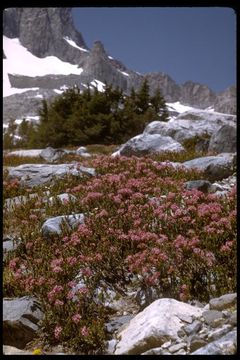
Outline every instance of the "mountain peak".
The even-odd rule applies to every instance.
[[[13,38],[19,38],[20,43],[25,47],[34,55],[41,58],[48,56],[55,56],[64,61],[77,64],[82,54],[77,48],[72,46],[63,39],[66,37],[70,38],[78,47],[87,48],[81,34],[75,29],[71,12],[71,8],[38,8],[11,8],[4,11],[3,16],[3,34],[8,37]]]
[[[92,46],[91,54],[96,56],[100,56],[106,58],[108,57],[106,52],[105,50],[102,42],[98,40],[97,39],[94,43],[93,48]]]

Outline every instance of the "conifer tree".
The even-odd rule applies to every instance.
[[[160,90],[159,87],[158,87],[154,93],[154,94],[150,99],[151,104],[156,114],[156,115],[160,121],[168,121],[168,116],[169,118],[167,107],[163,96],[162,95]]]
[[[149,105],[150,98],[149,93],[149,87],[148,80],[146,79],[144,79],[143,83],[139,90],[136,94],[136,98],[137,112],[141,114],[145,112],[148,109]]]

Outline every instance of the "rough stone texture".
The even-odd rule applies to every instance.
[[[68,227],[72,228],[76,226],[84,223],[84,214],[74,214],[76,215],[71,215],[59,216],[51,218],[45,221],[43,225],[42,226],[42,230],[43,236],[48,237],[48,236],[58,234],[59,236],[62,232],[61,226],[67,225]]]
[[[76,165],[77,164],[60,164],[56,165],[48,164],[23,164],[25,165],[20,165],[16,167],[7,167],[9,174],[9,178],[21,178],[21,183],[30,187],[41,184],[46,183],[50,181],[55,177],[63,177],[68,174],[79,176],[86,175],[94,176],[96,171],[92,168],[88,168]]]
[[[32,149],[30,150],[21,150],[11,151],[6,153],[6,156],[21,156],[26,157],[24,156],[29,157],[38,157],[43,149]]]
[[[193,138],[196,136],[203,137],[202,141],[200,138],[196,145],[201,150],[205,148],[209,140],[204,138],[206,135],[211,136],[217,132],[223,125],[235,126],[236,122],[236,116],[233,115],[221,114],[205,110],[196,109],[190,111],[190,110],[178,115],[175,119],[172,119],[167,122],[158,121],[154,121],[148,124],[144,130],[144,134],[159,134],[163,136],[169,136],[182,144],[183,144],[185,140]]]
[[[88,153],[86,147],[80,146],[82,147],[80,147],[76,150],[76,154],[81,156],[84,157],[91,157],[91,154]]]
[[[162,152],[165,151],[177,151],[175,152],[183,151],[184,149],[181,144],[177,142],[168,136],[162,136],[158,134],[152,134],[154,135],[146,134],[142,134],[134,137],[121,146],[119,150],[114,154],[118,155],[129,156],[135,155],[136,156],[141,156],[149,154]]]
[[[214,341],[218,339],[229,332],[232,327],[230,324],[225,324],[221,327],[223,328],[219,328],[211,332],[208,336],[208,340],[210,341]]]
[[[173,345],[168,348],[168,349],[171,353],[175,353],[181,349],[185,349],[186,347],[186,343],[180,343]]]
[[[57,201],[59,201],[63,203],[63,204],[65,203],[72,202],[76,202],[77,198],[74,195],[66,193],[62,193],[64,194],[60,194],[55,197],[51,197],[49,198],[49,202],[52,204]]]
[[[200,83],[195,83],[191,81],[188,81],[181,85],[181,96],[179,100],[183,103],[187,105],[204,108],[211,106],[214,102],[216,98],[216,96],[213,91],[211,91],[206,85],[198,84]]]
[[[178,101],[181,95],[181,89],[179,85],[167,74],[162,72],[157,72],[153,73],[147,73],[144,77],[148,80],[150,87],[150,88],[155,89],[160,88],[162,93],[162,94],[167,102],[174,102]]]
[[[53,90],[39,89],[35,90],[29,90],[22,93],[17,93],[3,98],[3,121],[6,123],[12,118],[16,119],[21,118],[27,118],[30,116],[38,116],[38,110],[41,106],[42,99],[35,96],[41,95],[49,101],[53,100],[53,99],[57,94]]]
[[[42,150],[42,151],[39,155],[40,157],[49,162],[53,162],[61,158],[65,153],[65,151],[61,149],[55,149],[51,147],[47,147],[47,148]]]
[[[213,325],[215,320],[222,319],[223,319],[223,315],[221,311],[213,310],[206,310],[208,311],[204,311],[202,315],[204,318],[206,323],[210,325]]]
[[[208,178],[211,181],[221,180],[233,174],[236,161],[236,157],[235,154],[228,153],[224,153],[216,156],[210,156],[198,158],[188,161],[184,162],[183,165],[184,166],[188,168],[195,168],[200,170],[204,172],[204,173]]]
[[[43,318],[43,314],[41,310],[40,305],[36,299],[32,297],[26,296],[21,298],[7,299],[8,298],[3,299],[3,343],[6,345],[10,345],[18,348],[23,349],[27,343],[33,339],[39,329],[38,325],[39,321]]]
[[[119,329],[121,326],[129,322],[134,316],[135,315],[122,315],[124,316],[117,317],[113,319],[109,322],[106,325],[106,330],[110,333],[112,333]]]
[[[29,50],[33,54],[38,57],[45,57],[51,55],[55,56],[64,61],[78,64],[80,57],[85,55],[85,53],[70,45],[63,37],[67,37],[73,40],[77,46],[87,49],[87,47],[80,33],[75,29],[71,12],[71,8],[39,8],[26,8],[12,8],[8,9],[3,12],[3,34],[12,38],[16,37],[20,39],[21,44]]]
[[[198,332],[202,327],[202,325],[200,321],[196,320],[191,324],[187,325],[183,328],[187,335],[194,334]]]
[[[237,294],[235,293],[231,293],[233,294],[225,294],[218,298],[215,298],[211,299],[209,303],[211,311],[212,310],[218,310],[220,311],[228,308],[231,306],[235,305],[237,301]]]
[[[178,338],[177,332],[183,324],[178,315],[183,315],[181,314],[200,316],[202,312],[201,308],[194,307],[188,304],[180,302],[174,299],[160,299],[155,301],[132,319],[126,329],[119,333],[120,342],[117,345],[115,353],[116,355],[125,354],[136,354],[144,352],[154,347],[161,346],[166,340]]]
[[[209,181],[205,180],[193,180],[184,183],[184,187],[188,190],[196,189],[205,193],[208,193],[211,189],[212,184]]]
[[[199,349],[191,353],[190,355],[231,355],[236,354],[237,340],[237,333],[236,329],[235,329],[230,332],[229,332],[225,335],[219,339],[214,341]]]
[[[22,350],[12,346],[4,345],[3,346],[3,355],[32,355],[32,353],[28,351]]]
[[[236,114],[236,96],[237,92],[236,90],[236,86],[231,86],[222,92],[218,94],[217,93],[216,99],[214,103],[214,107],[215,111],[221,112],[223,113]]]
[[[237,131],[235,126],[227,125],[223,125],[217,132],[213,134],[210,140],[208,150],[209,152],[214,151],[212,152],[222,153],[227,152],[232,153],[236,152],[237,144]]]

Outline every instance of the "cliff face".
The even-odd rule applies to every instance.
[[[21,45],[38,58],[45,58],[49,56],[54,56],[63,61],[74,65],[78,65],[79,73],[73,72],[68,75],[47,73],[43,76],[29,76],[24,73],[19,73],[8,71],[8,77],[11,87],[22,89],[38,88],[38,94],[54,94],[54,89],[59,89],[64,85],[69,86],[78,85],[81,90],[86,84],[96,80],[109,83],[122,88],[125,93],[129,93],[132,87],[138,89],[146,77],[152,94],[159,87],[166,101],[171,102],[179,101],[183,104],[203,109],[212,106],[219,112],[236,113],[236,87],[233,86],[218,95],[213,92],[207,86],[189,81],[181,85],[177,84],[169,75],[162,72],[141,74],[129,69],[118,60],[113,58],[106,53],[104,46],[99,40],[95,42],[92,49],[88,49],[81,34],[75,28],[70,8],[8,8],[3,12],[3,34],[10,39],[18,38]],[[5,113],[5,108],[9,108],[11,102],[16,114],[18,110],[14,101],[18,98],[18,104],[20,98],[27,98],[24,94],[10,95],[4,102],[8,104],[3,110],[4,120],[9,115]],[[7,62],[6,55],[3,49],[3,57]],[[21,106],[21,115],[23,110]]]
[[[71,8],[11,8],[4,11],[3,16],[3,34],[8,37],[13,38],[19,38],[22,45],[28,49],[31,53],[40,58],[52,55],[57,57],[61,60],[75,64],[78,64],[80,55],[84,56],[84,52],[81,53],[77,48],[70,45],[65,39],[68,38],[74,41],[76,45],[83,48],[87,48],[82,36],[79,32],[75,30],[71,13]]]

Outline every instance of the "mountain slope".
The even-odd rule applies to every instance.
[[[105,50],[103,44],[99,41],[95,42],[92,49],[88,49],[81,34],[75,29],[71,13],[71,8],[11,8],[4,11],[3,20],[3,75],[4,84],[3,91],[4,95],[3,112],[4,121],[8,121],[9,117],[18,118],[29,114],[29,108],[37,101],[42,97],[48,98],[62,92],[62,89],[76,85],[81,89],[85,88],[87,83],[98,87],[103,90],[103,83],[108,82],[123,89],[124,93],[129,93],[132,87],[138,89],[146,77],[148,80],[152,94],[159,86],[166,101],[170,103],[180,101],[182,104],[199,108],[216,107],[216,111],[234,113],[236,109],[236,88],[232,87],[217,95],[206,86],[189,81],[182,85],[178,85],[169,75],[162,72],[156,73],[140,74],[129,69],[118,60],[112,58]]]

